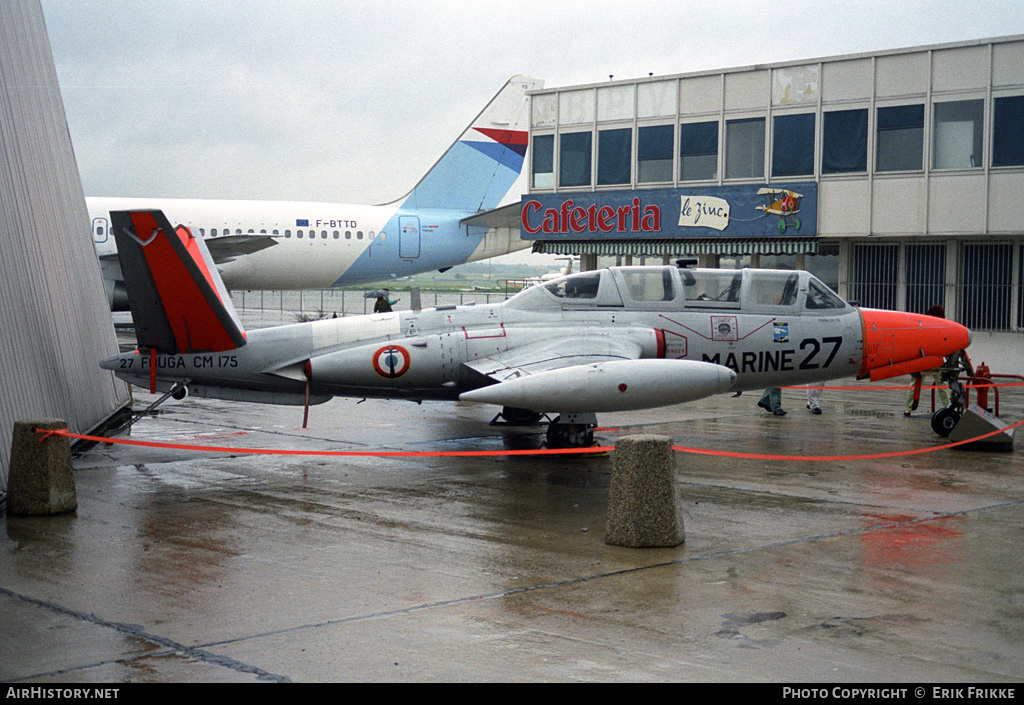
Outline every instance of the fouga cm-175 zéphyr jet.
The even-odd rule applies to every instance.
[[[138,349],[102,360],[101,365],[131,383],[180,398],[185,394],[242,401],[302,405],[317,404],[336,396],[463,400],[496,404],[510,423],[534,423],[541,413],[559,414],[548,426],[548,447],[592,446],[597,413],[672,405],[724,392],[817,382],[851,376],[879,379],[941,367],[970,344],[969,330],[949,320],[899,312],[854,308],[806,271],[683,269],[672,266],[619,267],[577,273],[530,288],[497,305],[449,307],[338,318],[244,331],[203,242],[181,227],[174,229],[160,210],[111,213],[137,337]]]
[[[528,90],[542,87],[544,82],[523,76],[512,77],[411,191],[401,198],[386,205],[357,205],[333,203],[204,199],[86,198],[109,303],[116,310],[125,310],[123,281],[109,219],[109,211],[160,207],[196,235],[204,238],[229,289],[322,289],[391,280],[510,253],[531,245],[518,237],[518,190],[527,148],[530,113]],[[515,201],[507,212],[500,206],[513,197]]]

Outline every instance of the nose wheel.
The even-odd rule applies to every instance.
[[[962,350],[948,358],[941,375],[942,381],[947,382],[950,390],[950,403],[948,407],[937,410],[932,416],[931,425],[934,432],[939,436],[948,437],[962,417],[965,406],[964,401],[966,396],[963,385],[958,379],[962,372],[969,376],[973,376],[973,367],[965,351]]]
[[[951,434],[961,417],[961,413],[950,407],[940,409],[936,411],[931,420],[931,425],[934,432],[938,435],[943,437],[947,437]]]

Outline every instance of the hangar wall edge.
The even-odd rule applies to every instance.
[[[13,421],[42,417],[64,418],[73,431],[87,432],[130,401],[126,385],[98,367],[97,360],[117,353],[117,344],[89,228],[83,190],[73,150],[41,6],[39,0],[0,3],[0,153],[0,318],[4,330],[0,342],[0,493],[6,491]]]

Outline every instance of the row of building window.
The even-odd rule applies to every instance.
[[[947,272],[947,246],[943,244],[890,243],[853,244],[849,298],[863,307],[904,310],[923,313],[934,304],[945,305],[947,279],[958,282],[955,306],[947,309],[947,315],[973,330],[1024,330],[1024,244],[966,242],[959,246],[957,272]],[[901,278],[900,247],[904,250]]]
[[[596,173],[594,168],[594,131],[561,132],[557,137],[557,187],[562,188],[626,185],[634,183],[634,158],[637,183],[671,183],[678,155],[678,181],[706,181],[719,179],[720,120],[645,126],[635,128],[636,150],[633,154],[634,127],[614,127],[597,130]],[[985,100],[975,99],[933,104],[931,169],[962,169],[983,168]],[[877,107],[874,122],[874,173],[919,171],[924,168],[925,104]],[[822,112],[820,175],[868,172],[869,109],[859,108]],[[772,179],[815,175],[816,113],[779,114],[772,117],[773,146],[769,168]],[[725,120],[724,143],[724,179],[765,178],[766,117]],[[993,167],[1024,166],[1024,96],[997,97],[992,100],[991,150],[988,163]],[[535,134],[532,139],[532,187],[539,190],[556,187],[556,134]]]

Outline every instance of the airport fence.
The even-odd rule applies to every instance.
[[[332,290],[285,291],[267,290],[232,291],[232,298],[245,327],[252,328],[324,318],[369,314],[373,311],[374,299],[364,297],[365,290]],[[482,291],[441,291],[401,290],[392,292],[392,298],[399,298],[393,310],[411,310],[418,295],[420,309],[452,305],[477,305],[502,302],[508,297],[505,293]]]

